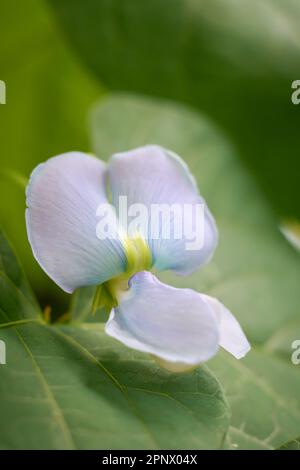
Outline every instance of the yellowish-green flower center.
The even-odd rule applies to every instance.
[[[108,312],[119,303],[120,298],[128,289],[128,281],[134,274],[141,271],[150,270],[152,265],[152,256],[148,245],[144,238],[139,233],[137,236],[129,238],[127,236],[123,238],[122,242],[126,257],[126,270],[122,274],[98,286],[95,295],[93,303],[93,310],[94,312],[99,308],[104,307]]]

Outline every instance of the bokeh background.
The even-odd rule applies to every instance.
[[[184,0],[26,0],[0,0],[0,78],[7,82],[7,105],[0,107],[0,155],[1,161],[0,220],[17,249],[32,283],[42,302],[58,302],[58,309],[68,301],[43,274],[32,258],[27,241],[24,226],[24,190],[6,175],[12,171],[27,178],[35,165],[51,156],[71,149],[90,150],[87,122],[90,106],[112,90],[127,90],[184,102],[200,110],[215,122],[228,135],[244,165],[256,180],[277,218],[300,218],[299,188],[300,153],[299,148],[300,108],[291,103],[291,83],[300,75],[300,6],[297,0],[224,0],[188,1]]]
[[[232,411],[232,419],[229,431],[241,447],[252,448],[300,447],[299,371],[291,362],[291,342],[299,336],[299,293],[300,259],[298,251],[288,244],[278,229],[281,224],[288,224],[300,238],[300,149],[300,106],[292,103],[292,82],[300,78],[300,4],[298,0],[25,0],[0,0],[0,77],[7,85],[7,104],[0,106],[0,223],[14,246],[43,309],[50,305],[54,316],[61,316],[67,311],[70,300],[43,272],[33,258],[26,235],[24,215],[25,205],[24,184],[35,166],[50,157],[70,150],[95,151],[104,159],[119,146],[137,146],[145,141],[138,128],[140,117],[149,135],[157,137],[157,141],[185,151],[192,170],[199,182],[220,227],[220,246],[212,263],[202,273],[177,281],[178,286],[199,289],[218,297],[236,314],[251,341],[252,351],[241,364],[221,354],[209,364],[225,389]],[[100,426],[102,396],[98,391],[99,370],[89,375],[90,364],[74,360],[74,352],[70,346],[57,356],[69,361],[61,374],[63,385],[67,369],[75,393],[74,408],[87,407],[83,429]],[[128,371],[130,383],[145,374],[147,387],[160,386],[160,376],[175,388],[193,378],[170,378],[153,369],[151,373],[132,359],[131,352],[103,338],[101,343],[91,334],[89,340],[92,351],[102,345],[106,354],[106,340],[113,356],[120,347],[120,357],[125,353],[127,364],[121,371],[111,362],[122,381]],[[163,405],[157,406],[158,424],[168,437],[174,413],[165,419],[164,411],[169,409]],[[91,291],[82,290],[72,308],[75,320],[90,300]],[[109,387],[103,409],[107,411],[107,423],[118,409],[117,400],[108,408],[111,392]],[[38,352],[43,358],[45,345],[55,345],[49,331],[45,340],[41,337]],[[24,431],[19,444],[6,440],[10,433],[3,432],[7,448],[23,445],[30,433]],[[205,408],[198,397],[194,408],[201,418]],[[14,374],[7,369],[12,391],[17,388]],[[7,416],[22,414],[24,409],[12,406]],[[182,447],[186,433],[179,430],[177,447]],[[48,446],[56,448],[57,443],[46,436]],[[33,328],[31,339],[34,347],[38,335]],[[149,421],[152,425],[153,409],[149,406]],[[81,441],[81,447],[89,448],[90,442]],[[90,408],[86,396],[93,400],[94,408]],[[215,405],[207,408],[210,419]],[[170,441],[162,441],[161,447],[170,446]],[[190,420],[186,422],[187,431],[191,432]],[[148,403],[144,398],[139,401],[147,408]],[[3,414],[9,409],[3,400]],[[188,105],[192,112],[187,111],[180,105]],[[77,374],[77,363],[84,367]]]

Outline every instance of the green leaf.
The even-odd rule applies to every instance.
[[[291,360],[291,357],[297,346],[293,346],[293,342],[296,340],[300,341],[300,321],[298,317],[293,321],[287,322],[287,324],[282,328],[276,332],[268,340],[265,345],[265,350],[271,353],[275,353],[286,359]]]
[[[164,273],[159,277],[179,287],[190,287],[217,297],[237,316],[252,343],[252,350],[245,360],[238,361],[225,354],[210,363],[228,392],[228,398],[233,410],[233,417],[226,445],[230,447],[237,445],[243,448],[276,448],[300,434],[300,391],[299,370],[288,360],[283,360],[269,352],[269,342],[289,324],[296,324],[299,313],[300,294],[299,287],[300,269],[299,256],[283,238],[268,206],[254,183],[240,163],[228,141],[203,117],[183,107],[133,96],[115,95],[95,107],[92,114],[92,134],[95,151],[103,159],[117,151],[123,151],[149,143],[159,144],[171,149],[183,157],[196,177],[201,191],[216,218],[220,236],[220,243],[212,261],[200,271],[186,278]],[[299,329],[294,329],[295,340],[299,335]]]
[[[282,450],[300,450],[300,437],[298,438],[293,440],[287,443],[279,449]]]
[[[293,0],[242,0],[238,1],[210,0],[199,1],[177,0],[85,0],[49,0],[70,42],[81,58],[102,82],[111,89],[139,92],[174,99],[193,105],[205,112],[221,126],[240,150],[239,155],[252,171],[273,205],[273,209],[284,215],[297,215],[300,219],[300,209],[298,193],[298,132],[300,121],[299,109],[291,103],[292,82],[299,77],[300,58],[299,53],[299,36],[300,4]]]
[[[6,276],[23,294],[27,299],[33,302],[36,302],[35,298],[30,286],[20,265],[15,253],[6,238],[3,232],[0,227],[0,272]]]
[[[273,447],[265,442],[261,441],[257,438],[248,434],[241,428],[235,428],[232,424],[229,428],[224,444],[223,449],[228,450],[273,450]]]
[[[238,448],[242,449],[257,448],[264,446],[270,448],[278,448],[290,439],[299,435],[300,425],[300,391],[299,370],[293,365],[254,347],[250,354],[243,361],[237,361],[225,354],[219,354],[209,365],[221,380],[232,409],[232,425],[235,429],[235,433],[229,433],[230,448]]]
[[[26,278],[11,247],[0,228],[0,327],[11,321],[25,320],[31,318],[38,316],[40,310]]]
[[[1,330],[1,339],[5,341],[7,348],[7,365],[0,368],[0,410],[3,421],[8,424],[0,429],[0,448],[11,449],[37,449],[41,448],[55,449],[172,448],[220,448],[228,424],[229,412],[220,385],[211,373],[204,367],[186,375],[177,375],[164,372],[146,356],[132,352],[106,336],[99,325],[76,327],[51,327],[44,324],[33,323]]]
[[[6,344],[6,365],[0,365],[0,416],[5,426],[0,426],[0,449],[73,449],[218,448],[222,446],[229,421],[229,409],[221,386],[212,373],[204,366],[193,372],[183,375],[172,374],[162,370],[150,357],[130,350],[105,335],[101,324],[83,323],[79,326],[78,322],[64,326],[46,324],[36,313],[19,286],[26,284],[20,277],[20,269],[4,238],[2,239],[1,265],[8,266],[13,281],[7,277],[7,284],[0,285],[0,340]],[[77,298],[73,308],[78,311],[80,303]]]

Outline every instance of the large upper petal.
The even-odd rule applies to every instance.
[[[219,328],[217,319],[212,309],[198,293],[189,289],[179,289],[163,284],[153,274],[144,271],[136,274],[130,279],[129,288],[120,298],[118,306],[111,313],[105,328],[106,333],[122,342],[127,346],[156,356],[168,368],[174,370],[183,370],[197,365],[211,358],[217,352],[219,341]]]
[[[26,218],[28,237],[35,257],[46,273],[63,289],[68,292],[72,292],[76,288],[82,286],[102,283],[123,271],[125,266],[125,257],[120,240],[107,238],[100,240],[96,234],[96,229],[98,220],[96,214],[99,204],[107,203],[105,191],[106,177],[106,167],[104,163],[92,156],[77,152],[72,152],[54,157],[36,167],[32,174],[26,191],[27,203]]]
[[[172,233],[170,239],[165,239],[161,236],[156,239],[152,238],[151,223],[141,232],[147,239],[152,252],[154,265],[158,270],[171,269],[180,274],[189,274],[210,259],[217,244],[218,236],[214,220],[205,203],[204,199],[200,196],[194,179],[191,175],[185,163],[175,154],[158,146],[150,145],[130,151],[113,155],[109,163],[108,170],[113,203],[119,209],[119,196],[127,196],[128,208],[134,204],[142,204],[148,208],[149,214],[151,205],[160,204],[165,205],[190,208],[190,212],[186,209],[186,215],[183,236],[178,239],[172,220],[170,224]],[[204,223],[202,224],[204,237],[202,247],[196,250],[187,249],[189,241],[185,235],[189,229],[192,234],[195,230],[195,209],[199,205],[204,205]],[[164,232],[164,226],[160,232]]]

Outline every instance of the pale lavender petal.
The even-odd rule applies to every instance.
[[[27,203],[26,218],[28,237],[35,257],[46,273],[63,289],[67,292],[71,292],[78,287],[102,283],[123,271],[126,265],[121,243],[118,239],[112,240],[107,238],[102,240],[97,238],[96,231],[98,220],[96,213],[100,203],[107,203],[105,191],[106,175],[106,167],[104,163],[96,158],[83,153],[71,152],[51,158],[33,171],[27,189]]]
[[[149,272],[139,272],[131,278],[129,290],[121,296],[119,305],[112,311],[105,328],[106,333],[115,338],[130,348],[149,353],[160,359],[165,367],[170,361],[171,365],[167,368],[185,369],[193,367],[211,358],[217,352],[219,341],[219,332],[218,323],[213,311],[197,292],[189,289],[179,289],[163,284],[153,275]]]
[[[220,325],[220,346],[222,347],[234,356],[235,358],[240,359],[244,357],[251,349],[250,345],[240,325],[236,319],[226,307],[220,302],[215,298],[202,294],[203,299],[213,308]]]
[[[216,247],[218,239],[216,224],[204,200],[199,194],[195,180],[191,175],[185,163],[175,154],[158,146],[150,145],[130,151],[113,155],[109,163],[108,171],[113,203],[119,208],[119,196],[127,196],[128,208],[134,204],[143,204],[148,210],[155,205],[162,205],[171,208],[171,214],[170,223],[166,223],[167,217],[163,215],[164,225],[161,224],[158,236],[152,229],[153,218],[158,221],[158,217],[153,217],[149,224],[141,229],[142,235],[147,239],[153,255],[154,266],[159,270],[171,269],[180,274],[189,274],[203,264],[209,261]],[[200,226],[195,225],[195,213],[203,207],[204,217]],[[185,224],[181,223],[180,218],[173,215],[179,210],[182,215],[185,207]],[[198,246],[191,247],[191,240],[198,235]],[[203,240],[200,236],[203,227]]]

